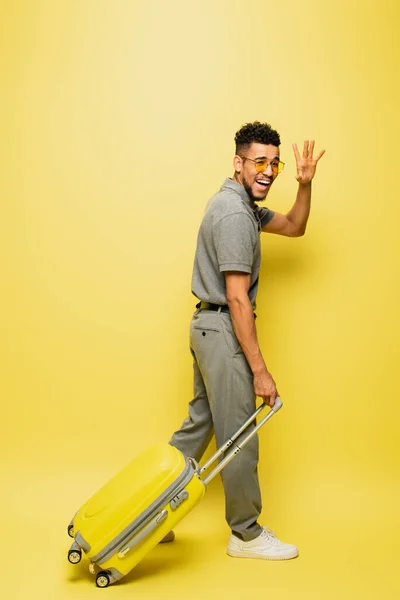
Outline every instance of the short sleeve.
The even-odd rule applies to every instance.
[[[243,213],[235,213],[222,218],[214,227],[213,232],[218,264],[220,272],[227,271],[239,271],[251,274],[254,257],[254,248],[256,240],[256,235],[254,225],[250,217]]]
[[[258,207],[258,216],[260,221],[261,227],[261,229],[268,224],[274,215],[274,211],[271,210],[267,208],[262,207]]]

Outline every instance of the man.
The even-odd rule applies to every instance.
[[[235,135],[236,153],[233,160],[234,172],[233,179],[228,178],[209,202],[199,230],[192,282],[192,292],[200,301],[191,321],[190,334],[190,347],[194,362],[194,398],[189,404],[189,415],[169,443],[199,461],[215,431],[217,447],[222,445],[248,418],[255,410],[256,395],[273,407],[278,392],[275,381],[268,369],[258,344],[255,322],[255,311],[260,263],[260,231],[293,237],[302,236],[305,232],[310,210],[311,186],[317,163],[324,151],[313,158],[314,141],[304,143],[303,155],[293,146],[297,167],[298,192],[294,205],[286,215],[257,206],[255,202],[264,201],[284,165],[280,160],[280,135],[266,123],[254,122],[243,126]],[[294,558],[299,554],[296,546],[281,542],[272,531],[261,526],[257,520],[261,511],[261,497],[257,473],[258,453],[258,440],[255,436],[222,472],[226,504],[226,518],[232,533],[226,550],[230,556],[280,560]],[[163,541],[172,541],[175,535],[171,531]]]

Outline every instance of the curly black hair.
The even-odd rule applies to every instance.
[[[255,142],[267,145],[270,144],[276,146],[280,146],[280,137],[277,131],[276,131],[267,123],[262,123],[258,121],[254,121],[256,122],[244,124],[239,131],[235,134],[236,154],[237,154],[252,143]]]

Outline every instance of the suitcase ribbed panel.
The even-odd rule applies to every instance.
[[[170,504],[165,504],[162,510],[168,510],[168,518],[144,540],[122,558],[116,552],[106,561],[101,563],[101,570],[114,569],[124,576],[130,572],[161,540],[168,532],[175,528],[178,523],[194,508],[204,495],[206,489],[201,479],[195,474],[189,483],[184,488],[188,493],[188,497],[176,510],[172,510]]]
[[[181,475],[163,492],[157,498],[154,502],[150,505],[97,555],[89,554],[92,561],[98,564],[102,564],[116,552],[120,549],[134,536],[142,530],[144,526],[150,522],[165,506],[169,504],[176,495],[188,485],[194,475],[194,471],[192,465],[187,460],[185,468]]]
[[[147,449],[133,460],[85,503],[74,518],[74,528],[91,547],[88,557],[97,555],[107,547],[145,511],[169,488],[181,477],[187,467],[186,460],[180,451],[168,444],[158,444]]]

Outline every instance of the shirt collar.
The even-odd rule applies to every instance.
[[[222,185],[221,189],[230,189],[235,191],[239,195],[246,205],[250,207],[254,212],[257,208],[257,206],[247,193],[243,185],[240,184],[231,178],[227,178]]]

